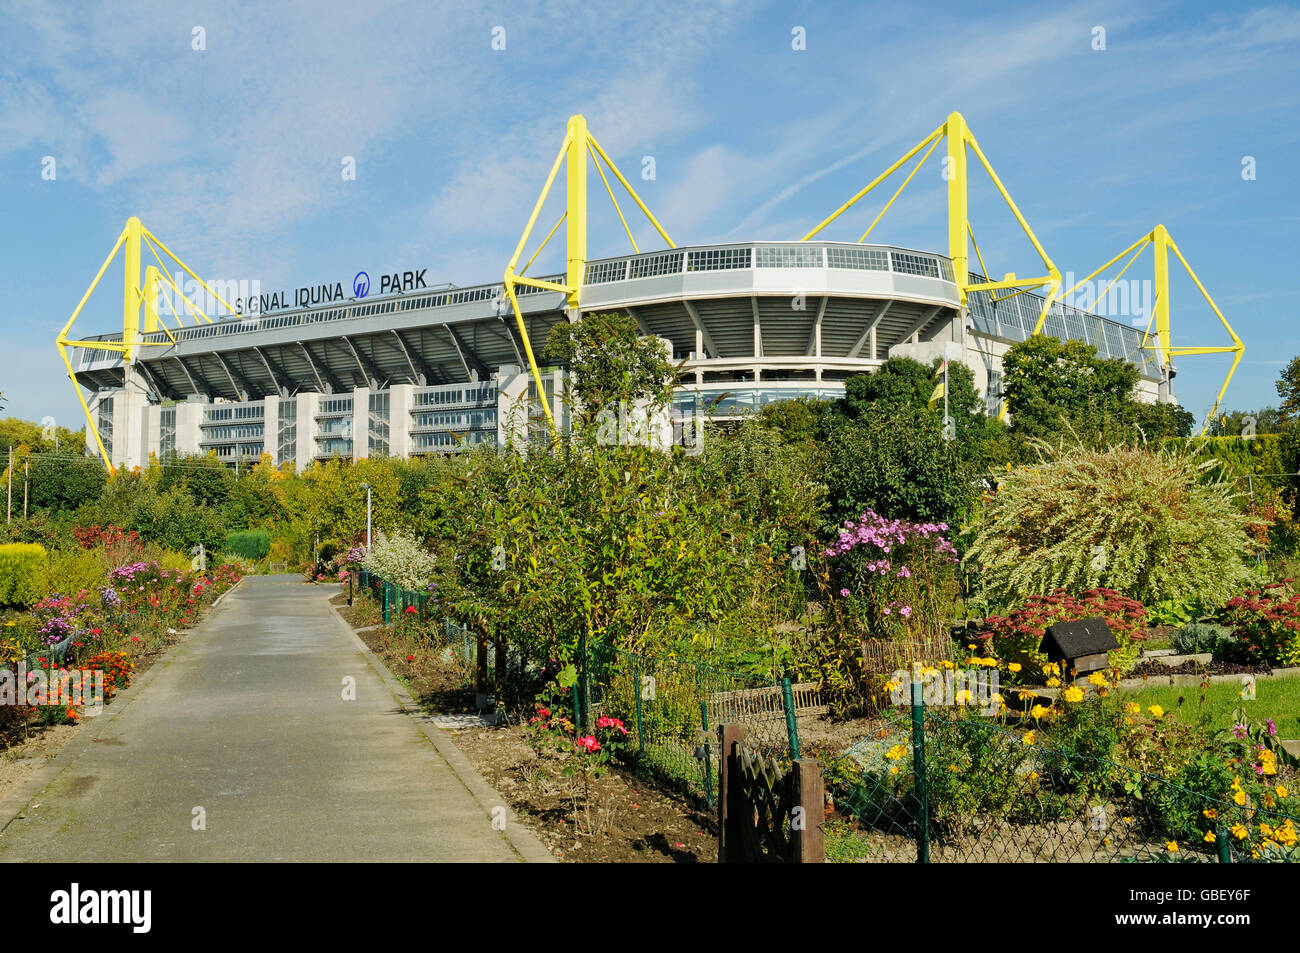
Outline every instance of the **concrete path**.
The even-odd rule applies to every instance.
[[[508,815],[505,832],[493,828],[492,809],[502,804],[459,751],[421,716],[406,714],[411,699],[326,603],[334,588],[307,585],[294,576],[248,577],[192,632],[98,719],[88,718],[79,736],[45,770],[41,789],[8,805],[0,819],[0,861],[505,861],[550,859],[545,849]],[[345,677],[355,679],[355,701],[343,699]],[[193,830],[197,807],[204,810],[206,830]]]

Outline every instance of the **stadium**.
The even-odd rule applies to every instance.
[[[1077,284],[1089,281],[1128,258],[1112,285],[1149,245],[1153,254],[1154,306],[1146,328],[1072,306],[1061,273],[1024,219],[959,113],[953,115],[801,240],[677,246],[578,117],[572,117],[546,183],[502,278],[482,285],[429,287],[424,271],[381,275],[376,295],[367,272],[339,276],[314,287],[244,296],[218,293],[133,217],[56,342],[87,416],[87,450],[111,466],[137,466],[172,453],[211,453],[234,466],[269,454],[276,464],[452,452],[464,447],[529,439],[520,417],[542,419],[554,430],[567,426],[563,368],[540,367],[534,348],[557,323],[611,310],[631,316],[644,334],[661,337],[684,369],[673,400],[674,416],[732,420],[779,400],[797,397],[835,398],[852,375],[872,372],[891,356],[961,360],[971,368],[990,414],[1002,414],[1001,357],[1011,345],[1037,333],[1085,341],[1105,357],[1125,358],[1140,369],[1139,398],[1172,402],[1176,356],[1230,352],[1235,359],[1218,395],[1220,401],[1245,348],[1161,225]],[[941,142],[948,204],[947,245],[943,252],[868,243],[869,234]],[[1043,275],[990,277],[967,214],[968,161],[983,167],[1043,262]],[[1186,268],[1232,339],[1225,347],[1174,347],[1170,336],[1169,252]],[[82,339],[69,336],[75,321],[120,250],[125,260],[123,329]],[[590,259],[587,252],[588,187],[602,183],[632,245],[632,254]],[[919,156],[858,243],[818,239],[826,225]],[[564,213],[522,268],[520,263],[563,166]],[[614,186],[640,209],[666,244],[652,252],[639,250]],[[531,277],[527,269],[564,226],[565,273]],[[220,304],[214,320],[196,298]],[[146,250],[158,261],[140,272]]]

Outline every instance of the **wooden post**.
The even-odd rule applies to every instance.
[[[740,803],[742,789],[735,776],[735,745],[747,736],[747,731],[743,726],[735,724],[719,724],[718,731],[720,746],[720,784],[717,802],[719,813],[719,863],[744,862],[741,850],[742,838],[740,827],[742,821],[751,821],[743,816]]]
[[[794,791],[794,804],[802,809],[803,830],[792,829],[793,863],[823,863],[825,858],[824,832],[825,816],[825,796],[821,765],[817,759],[801,758],[794,761],[792,766]]]

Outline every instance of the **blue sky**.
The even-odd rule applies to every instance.
[[[438,4],[373,1],[365,3],[0,3],[0,277],[6,290],[0,380],[8,414],[81,426],[80,410],[52,342],[132,213],[205,277],[259,280],[264,290],[350,279],[353,273],[428,268],[428,280],[472,284],[500,279],[571,114],[580,112],[678,243],[797,238],[955,110],[963,112],[985,152],[1058,266],[1081,276],[1163,221],[1248,347],[1224,405],[1249,408],[1276,401],[1273,383],[1283,363],[1300,350],[1287,256],[1299,247],[1300,7],[1280,5],[1092,2],[1051,4],[653,3]],[[945,251],[945,200],[935,155],[873,233],[873,240]],[[1033,252],[986,179],[976,179],[970,205],[975,233],[992,272],[1040,273]],[[1175,344],[1220,344],[1228,338],[1181,274],[1173,290]],[[1183,403],[1200,417],[1207,410],[1229,362],[1220,358],[1184,358],[1175,387]],[[120,328],[121,276],[115,270],[77,323],[84,334]],[[624,253],[628,245],[613,214],[593,190],[592,258]],[[880,208],[867,200],[823,234],[854,241]],[[654,156],[656,178],[640,179],[642,156]],[[356,159],[355,181],[340,176],[343,156]],[[1150,277],[1149,255],[1124,277]],[[803,27],[807,49],[792,50],[793,28]],[[494,27],[505,29],[505,50],[492,49]],[[54,181],[41,177],[46,155],[56,161]],[[196,25],[204,29],[206,50],[191,48]],[[1255,158],[1255,179],[1241,177],[1245,156]],[[1105,50],[1093,50],[1094,27],[1105,29]],[[556,268],[556,254],[533,273]]]

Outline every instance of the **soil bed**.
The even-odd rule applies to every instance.
[[[687,798],[622,765],[612,764],[590,783],[588,809],[582,811],[582,780],[565,778],[564,769],[574,764],[573,756],[534,748],[532,732],[525,724],[471,725],[443,729],[494,789],[508,801],[522,823],[562,862],[714,862],[716,858],[716,822],[706,805]],[[391,628],[375,626],[374,609],[361,599],[349,608],[344,592],[329,600],[363,640],[384,662],[428,713],[435,715],[476,715],[476,695],[464,669],[444,658],[439,644],[411,645]]]
[[[1141,662],[1128,673],[1125,678],[1146,677],[1155,677],[1175,675],[1222,675],[1245,674],[1268,675],[1273,671],[1267,665],[1243,664],[1214,660],[1208,663],[1199,663],[1190,659],[1176,666],[1169,666],[1157,660],[1148,659]]]

